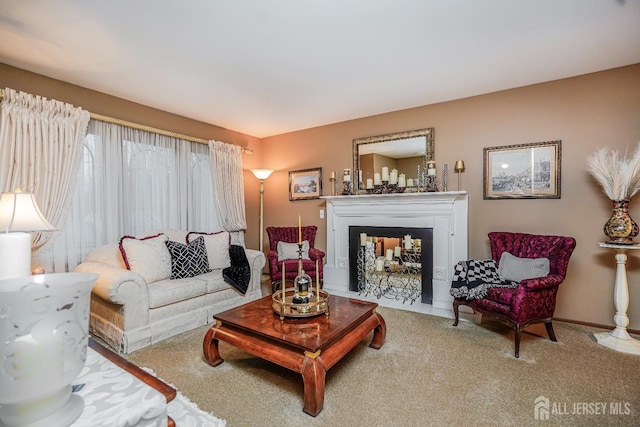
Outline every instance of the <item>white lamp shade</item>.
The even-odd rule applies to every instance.
[[[53,231],[55,229],[47,220],[39,209],[32,193],[24,193],[17,191],[15,192],[4,192],[0,197],[0,232],[27,231],[25,232],[36,231]]]
[[[273,172],[273,170],[269,169],[251,169],[251,171],[258,179],[263,180],[267,179]]]

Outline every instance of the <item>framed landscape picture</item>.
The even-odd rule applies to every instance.
[[[318,199],[322,194],[322,169],[319,167],[310,169],[298,170],[289,172],[289,200],[294,201],[312,199]]]
[[[524,144],[484,148],[484,184],[483,199],[505,199],[560,198],[561,154],[561,140]]]

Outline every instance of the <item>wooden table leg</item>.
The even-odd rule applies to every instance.
[[[386,324],[384,319],[379,313],[374,313],[378,320],[379,324],[374,329],[374,333],[372,341],[369,346],[370,348],[379,349],[381,348],[384,342],[386,335]]]
[[[216,367],[225,361],[221,358],[218,347],[219,343],[219,340],[214,338],[220,324],[219,322],[216,322],[207,332],[203,340],[203,352],[205,359],[210,366]]]
[[[303,411],[306,413],[315,417],[320,413],[323,408],[324,402],[326,371],[324,364],[318,354],[305,352],[305,357],[302,363],[301,373],[303,378],[304,392],[304,404]]]

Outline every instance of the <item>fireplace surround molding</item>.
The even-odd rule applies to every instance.
[[[325,290],[338,295],[370,300],[385,306],[451,317],[453,299],[449,292],[454,267],[457,262],[468,259],[468,195],[464,190],[451,192],[411,193],[368,195],[336,196],[324,196],[327,210],[327,246],[323,285]],[[410,304],[387,299],[361,295],[349,290],[349,226],[383,227],[431,228],[433,233],[433,304],[426,304],[416,301]]]

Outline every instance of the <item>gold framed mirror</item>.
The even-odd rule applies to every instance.
[[[434,160],[434,127],[380,135],[353,139],[353,167],[356,184],[358,180],[358,172],[362,170],[362,183],[366,182],[367,177],[373,178],[375,172],[386,166],[390,170],[395,169],[409,177],[416,179],[418,174],[418,166],[422,172],[428,161]]]

